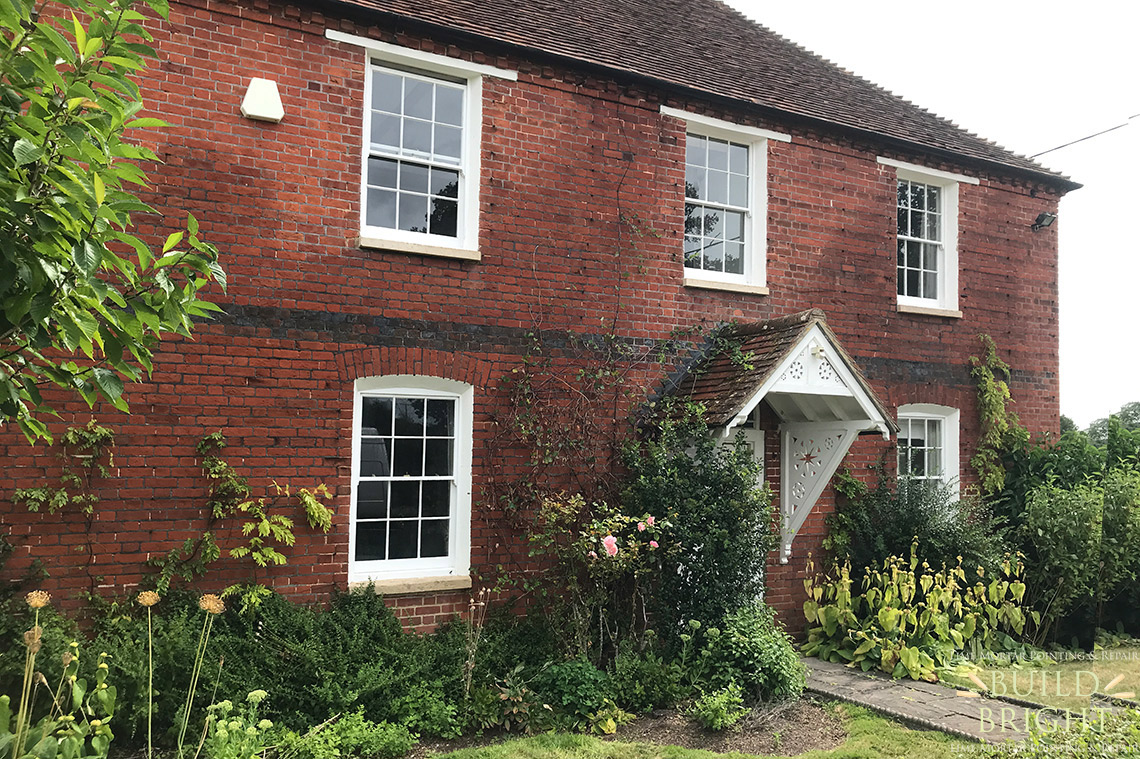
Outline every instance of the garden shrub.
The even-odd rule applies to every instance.
[[[743,689],[733,681],[718,690],[702,695],[695,700],[688,713],[694,719],[705,729],[721,731],[733,726],[749,711],[744,706]]]
[[[1088,481],[1072,487],[1051,484],[1036,488],[1028,494],[1020,535],[1033,570],[1028,576],[1028,599],[1042,614],[1042,626],[1035,637],[1042,643],[1059,622],[1068,618],[1070,627],[1091,629],[1110,626],[1119,618],[1105,617],[1105,607],[1123,595],[1132,594],[1140,567],[1140,470],[1118,468],[1108,470],[1099,481]]]
[[[398,759],[408,753],[416,744],[415,736],[405,727],[384,722],[374,723],[364,718],[362,710],[356,710],[340,718],[314,728],[303,734],[292,731],[286,732],[280,742],[278,756],[294,759],[340,759],[350,757],[363,757],[367,759]]]
[[[790,638],[778,625],[771,610],[761,602],[754,602],[728,615],[719,634],[709,639],[707,666],[710,681],[717,686],[737,685],[747,701],[792,699],[801,696],[805,682],[805,670]]]
[[[623,641],[614,660],[612,682],[615,702],[623,708],[637,714],[641,714],[670,705],[680,698],[682,691],[680,665],[666,660],[657,649],[655,636],[650,635],[643,648],[639,650],[632,640]]]
[[[264,716],[284,728],[304,730],[335,715],[362,708],[366,719],[404,724],[428,735],[448,736],[456,734],[458,706],[462,693],[463,644],[446,635],[422,637],[405,633],[384,601],[369,588],[336,595],[325,610],[299,606],[275,593],[268,594],[257,608],[244,615],[230,609],[216,618],[209,644],[200,693],[216,690],[220,697],[262,688],[274,696],[261,707]],[[170,593],[154,609],[155,696],[154,729],[156,741],[168,738],[189,687],[189,662],[193,661],[202,624],[196,601],[185,594]],[[107,652],[124,702],[116,719],[120,736],[138,742],[146,731],[146,619],[119,611],[99,624],[95,644]],[[205,708],[207,699],[198,697],[196,712]],[[201,724],[202,715],[196,714],[190,724]]]
[[[1016,557],[1007,558],[996,575],[979,566],[969,571],[960,563],[935,569],[917,557],[917,544],[912,545],[909,559],[902,556],[888,558],[880,569],[866,572],[861,593],[854,592],[849,562],[836,565],[828,577],[813,577],[810,562],[805,587],[809,598],[803,606],[808,623],[812,624],[803,653],[829,661],[859,666],[865,672],[875,667],[896,677],[937,681],[936,669],[948,666],[956,653],[968,651],[976,656],[983,652],[1012,651],[1019,646],[1010,634],[1021,635],[1029,622],[1039,623],[1040,615],[1035,611],[1022,610],[1026,586],[1022,579],[1023,567]]]
[[[612,683],[608,674],[596,668],[588,661],[577,659],[552,665],[539,672],[531,682],[531,686],[540,700],[551,708],[555,716],[562,718],[565,728],[580,729],[590,724],[591,716],[603,708],[606,702],[612,695]]]
[[[836,560],[850,559],[854,576],[860,578],[864,569],[879,567],[888,557],[907,554],[912,543],[917,540],[919,554],[932,565],[953,564],[960,555],[968,566],[982,565],[992,571],[998,567],[1007,549],[1003,537],[1004,531],[980,499],[970,496],[959,499],[951,487],[942,481],[905,478],[895,479],[879,468],[876,485],[870,487],[845,472],[837,478],[837,487],[841,495],[836,511],[829,519],[830,534],[828,546]]]
[[[693,619],[718,625],[730,611],[743,607],[763,592],[767,556],[777,545],[770,491],[760,484],[761,467],[741,435],[728,445],[710,435],[699,414],[689,408],[680,419],[668,416],[652,439],[628,447],[623,458],[630,475],[621,497],[625,512],[664,514],[671,524],[669,547],[663,554],[650,609],[659,633],[676,649],[686,621]]]

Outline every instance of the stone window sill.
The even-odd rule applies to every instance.
[[[399,578],[371,581],[376,593],[383,596],[470,589],[473,585],[470,575],[460,576],[447,576],[416,578]],[[369,582],[349,582],[349,589],[354,590],[368,587]]]
[[[959,310],[942,308],[919,306],[899,303],[897,306],[897,312],[902,313],[950,318],[963,318],[963,313]]]
[[[370,237],[359,237],[358,246],[362,248],[387,250],[422,255],[449,258],[472,261],[481,261],[481,255],[480,250],[473,250],[441,246],[432,244],[418,243]]]
[[[769,288],[764,286],[708,280],[686,276],[683,283],[685,287],[697,288],[758,295],[769,295]]]

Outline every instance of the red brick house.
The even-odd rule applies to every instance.
[[[794,611],[806,554],[818,546],[833,496],[826,483],[841,460],[864,468],[900,445],[902,467],[917,475],[969,483],[977,414],[966,361],[982,332],[993,336],[1016,371],[1018,413],[1033,432],[1057,431],[1058,421],[1057,231],[1032,225],[1077,185],[827,63],[712,0],[639,0],[520,4],[498,0],[176,1],[156,37],[163,60],[143,76],[148,109],[172,124],[153,138],[163,163],[151,170],[155,205],[200,218],[204,236],[221,247],[231,283],[221,319],[198,326],[194,340],[165,342],[151,383],[129,389],[130,417],[99,409],[98,418],[118,429],[115,469],[90,529],[101,549],[91,558],[106,592],[129,590],[143,579],[146,560],[195,535],[204,502],[193,445],[203,434],[223,428],[236,466],[257,481],[326,482],[337,513],[329,535],[302,534],[287,566],[269,573],[271,584],[303,601],[358,582],[374,580],[412,625],[425,626],[466,606],[472,572],[485,572],[517,548],[503,539],[501,506],[484,498],[500,379],[519,366],[533,334],[599,333],[634,343],[666,339],[674,330],[736,321],[735,334],[756,357],[749,372],[726,365],[676,387],[709,405],[716,434],[746,430],[780,499],[785,535],[769,576],[769,602]],[[3,520],[18,547],[16,566],[34,556],[48,561],[49,588],[64,594],[86,587],[75,548],[87,540],[81,516],[31,516],[7,503]],[[55,465],[6,429],[0,494],[42,480]],[[672,367],[658,367],[643,380],[658,388]],[[85,408],[60,424],[88,419]]]

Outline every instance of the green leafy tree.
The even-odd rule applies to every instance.
[[[54,385],[76,393],[92,406],[99,397],[126,411],[123,380],[137,381],[152,370],[152,353],[161,335],[172,333],[189,335],[193,320],[221,309],[202,298],[210,281],[226,286],[216,247],[198,238],[198,223],[190,216],[185,230],[173,233],[156,249],[132,233],[132,214],[154,212],[133,193],[147,184],[140,162],[157,160],[152,151],[137,142],[140,130],[164,126],[158,119],[138,117],[143,106],[138,85],[133,79],[154,55],[140,6],[166,17],[166,0],[70,0],[42,5],[30,0],[0,2],[0,369],[0,423],[16,421],[30,441],[50,437],[42,415],[52,412],[41,395],[41,387]]]
[[[1100,418],[1091,423],[1087,431],[1090,438],[1097,446],[1104,447],[1108,442],[1111,420],[1115,419],[1126,431],[1135,431],[1140,430],[1140,402],[1131,402],[1123,405],[1116,413],[1106,418]]]

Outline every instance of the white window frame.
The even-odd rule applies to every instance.
[[[900,423],[904,420],[938,420],[941,424],[941,436],[939,442],[942,454],[943,473],[941,479],[957,495],[960,488],[960,410],[956,408],[937,404],[917,403],[898,406],[897,419]]]
[[[517,72],[393,45],[329,29],[324,34],[330,40],[363,48],[366,52],[360,163],[359,246],[479,261],[479,216],[481,172],[482,102],[482,81],[487,76],[517,81]],[[459,167],[460,187],[456,237],[369,226],[366,222],[367,194],[367,170],[370,146],[372,77],[375,67],[395,69],[399,73],[462,84],[465,88],[462,147],[462,157]]]
[[[660,112],[664,115],[679,119],[686,123],[686,135],[693,134],[747,145],[749,149],[749,205],[745,220],[746,238],[743,275],[691,269],[682,263],[684,285],[693,287],[759,294],[768,294],[766,275],[768,187],[767,167],[768,141],[791,142],[790,135],[756,127],[746,126],[661,105]]]
[[[352,441],[348,580],[350,584],[374,581],[416,578],[466,577],[470,574],[473,413],[473,387],[465,383],[434,377],[405,375],[357,379],[354,386]],[[368,395],[450,399],[456,402],[454,469],[455,492],[449,530],[449,554],[445,557],[356,561],[357,492],[360,473],[362,399]]]
[[[896,168],[895,200],[892,204],[893,218],[897,219],[897,188],[899,179],[937,187],[941,190],[942,207],[940,211],[941,223],[941,247],[937,261],[938,283],[938,295],[932,298],[898,295],[897,290],[897,243],[899,235],[896,222],[895,244],[892,248],[892,261],[894,265],[898,311],[960,317],[959,306],[959,184],[980,184],[977,178],[929,168],[878,156],[878,163]]]

